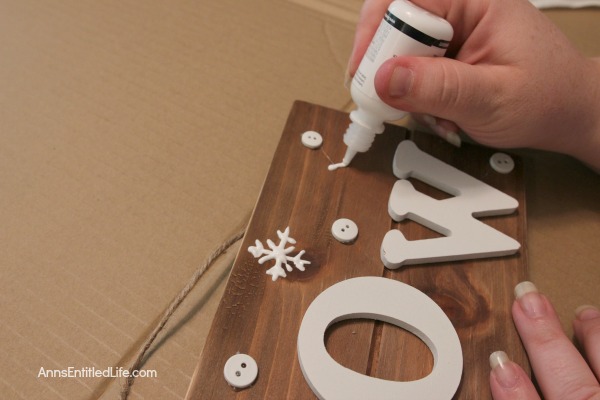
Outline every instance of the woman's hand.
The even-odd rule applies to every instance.
[[[449,139],[461,129],[477,142],[494,147],[530,147],[564,153],[574,156],[600,170],[600,61],[587,58],[580,54],[554,24],[526,0],[412,0],[415,4],[449,21],[453,26],[455,33],[446,58],[396,57],[383,64],[376,75],[375,84],[378,95],[389,105],[409,112],[429,116],[424,119],[438,134]],[[365,0],[357,28],[354,49],[348,65],[349,75],[354,74],[363,55],[391,0]]]
[[[563,332],[558,318],[549,300],[538,292],[535,286],[529,282],[521,282],[515,289],[516,300],[513,305],[512,312],[514,321],[530,360],[534,375],[545,399],[550,400],[585,400],[600,399],[600,387],[598,379],[600,375],[600,310],[591,306],[581,306],[576,311],[576,318],[573,324],[576,337],[581,346],[586,357],[583,357]],[[540,399],[535,387],[523,369],[509,360],[505,352],[499,351],[489,356],[492,369],[490,376],[490,386],[494,400],[509,400]]]

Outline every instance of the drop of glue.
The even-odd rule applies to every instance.
[[[356,151],[349,147],[348,148],[342,160],[342,162],[336,164],[332,164],[328,166],[328,170],[331,171],[337,170],[338,168],[347,167],[357,153]]]
[[[329,171],[333,171],[338,169],[339,168],[346,167],[350,164],[343,162],[335,164],[333,164],[329,165],[328,168]]]

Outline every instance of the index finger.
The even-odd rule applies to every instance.
[[[355,35],[354,46],[350,58],[348,66],[348,72],[350,76],[354,76],[359,64],[365,53],[388,7],[392,0],[365,0],[361,9]]]

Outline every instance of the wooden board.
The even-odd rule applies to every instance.
[[[400,229],[409,240],[439,236],[411,220],[395,224],[388,215],[387,204],[395,178],[392,173],[392,160],[397,144],[410,134],[404,128],[391,125],[377,138],[370,152],[356,156],[350,168],[329,172],[327,166],[342,159],[346,148],[341,139],[349,123],[348,114],[303,102],[296,102],[293,106],[212,326],[188,393],[188,399],[315,399],[300,370],[296,350],[298,330],[305,311],[318,294],[339,281],[358,276],[382,276],[402,281],[423,291],[441,306],[457,330],[462,346],[464,358],[463,377],[455,399],[490,399],[488,355],[493,351],[504,350],[514,360],[527,368],[527,359],[513,325],[510,312],[514,286],[526,278],[525,203],[522,163],[516,158],[516,170],[506,175],[496,173],[488,166],[492,150],[466,144],[457,149],[435,137],[416,133],[409,136],[421,149],[517,199],[521,205],[513,215],[481,219],[487,224],[519,241],[523,248],[514,256],[465,261],[406,266],[394,271],[385,269],[379,255],[382,238],[391,229]],[[433,356],[425,344],[410,333],[386,323],[367,320],[350,320],[335,324],[328,330],[325,338],[328,351],[342,365],[364,374],[385,379],[406,381],[426,376],[432,367]],[[270,265],[260,265],[246,249],[257,239],[278,241],[276,231],[291,228],[290,236],[297,240],[296,250],[306,249],[305,259],[312,261],[305,272],[294,271],[274,282],[264,273]],[[238,352],[250,354],[258,362],[259,376],[253,387],[237,391],[228,385],[223,376],[223,367],[228,358]],[[330,230],[334,221],[342,217],[352,219],[359,226],[359,237],[352,245],[341,244],[332,237]],[[320,149],[312,150],[301,145],[300,135],[309,129],[322,133],[325,142]],[[448,195],[413,180],[418,189],[436,198]]]

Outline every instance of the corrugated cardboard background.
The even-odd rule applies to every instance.
[[[348,111],[351,99],[343,86],[344,71],[353,40],[354,23],[362,1],[268,0],[203,2],[193,1],[58,1],[0,0],[0,331],[0,398],[81,399],[116,397],[121,382],[99,378],[64,379],[38,378],[39,369],[125,366],[165,308],[209,252],[246,219],[255,202],[292,102],[297,98]],[[597,267],[600,254],[596,239],[600,233],[598,176],[566,157],[525,151],[529,171],[528,196],[531,277],[542,290],[554,298],[567,330],[573,309],[581,303],[599,303],[596,289],[600,281]],[[193,293],[161,335],[144,368],[157,370],[158,378],[137,379],[131,398],[182,399],[191,378],[235,252],[233,248]],[[600,14],[595,10],[547,12],[588,55],[599,55]]]

